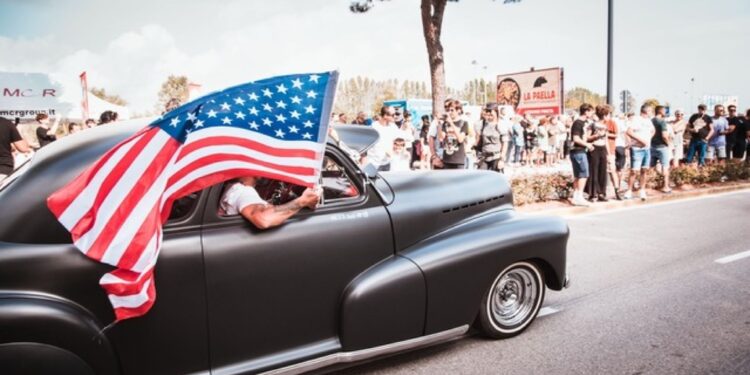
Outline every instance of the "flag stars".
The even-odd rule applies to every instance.
[[[196,119],[196,115],[193,113],[191,112],[187,114],[187,120],[185,121],[193,121],[193,123]]]
[[[220,105],[222,110],[225,111],[229,111],[231,107],[230,106],[228,103],[225,102]]]
[[[268,103],[264,103],[263,105],[263,109],[267,111],[271,112],[273,108]]]
[[[248,94],[249,99],[253,101],[258,101],[258,95],[253,92],[253,93]]]
[[[254,121],[253,121],[248,124],[251,129],[257,130],[259,129],[259,125]]]
[[[301,98],[299,98],[299,97],[295,95],[295,96],[291,98],[292,103],[297,104],[301,104]]]
[[[305,111],[306,113],[310,113],[311,114],[315,112],[315,108],[311,105],[307,105],[309,106],[305,107]]]
[[[313,123],[309,120],[308,120],[303,123],[303,124],[305,128],[311,128],[313,127]]]
[[[320,76],[316,74],[313,74],[309,76],[309,80],[312,82],[318,83]]]
[[[199,120],[196,121],[194,125],[195,128],[200,128],[204,126],[204,121],[199,119]]]
[[[207,117],[210,118],[215,118],[217,116],[217,112],[212,109],[207,112]]]
[[[245,102],[245,100],[240,97],[236,97],[234,100],[235,103],[239,105],[244,106]]]
[[[231,119],[228,117],[226,116],[221,120],[223,124],[228,125],[232,124],[231,123]]]
[[[286,107],[286,103],[280,100],[276,102],[276,106],[279,108],[285,109]]]
[[[262,120],[263,124],[267,126],[271,126],[272,125],[272,121],[267,117]]]
[[[285,122],[287,118],[282,114],[278,114],[280,115],[276,115],[276,120],[282,123],[286,123]]]
[[[173,117],[170,122],[170,126],[175,127],[179,124],[179,117]]]
[[[294,134],[298,133],[299,130],[300,129],[293,125],[289,127],[288,128],[288,129],[290,133],[294,133]]]
[[[290,117],[295,119],[299,119],[300,117],[300,113],[295,110],[294,110],[290,112]]]
[[[272,97],[272,93],[270,89],[266,88],[262,90],[264,96],[270,98]]]
[[[305,139],[312,139],[312,134],[306,132],[301,136]]]
[[[298,78],[295,79],[290,82],[292,82],[293,88],[302,89],[302,85],[303,85],[302,81]]]
[[[284,86],[283,82],[282,84],[277,85],[276,88],[279,93],[286,94],[286,93],[288,89]]]
[[[245,118],[245,114],[242,112],[239,111],[235,113],[235,116],[239,119],[244,120]]]
[[[308,99],[309,98],[316,98],[317,94],[315,91],[311,90],[310,90],[306,93]]]
[[[249,113],[255,116],[256,116],[260,113],[259,112],[256,107],[255,108],[254,106],[249,109]]]
[[[281,129],[279,129],[275,131],[277,137],[282,138],[286,135],[285,134]]]

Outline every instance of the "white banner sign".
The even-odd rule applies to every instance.
[[[60,84],[52,81],[48,74],[36,73],[22,73],[0,72],[0,116],[11,119],[15,118],[32,119],[39,113],[44,113],[53,117],[64,115],[71,109],[73,105],[61,101],[62,89]]]

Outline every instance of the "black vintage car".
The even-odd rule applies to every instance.
[[[219,184],[179,200],[165,226],[163,245],[156,271],[157,299],[150,313],[103,330],[113,319],[112,309],[97,281],[110,267],[87,259],[71,243],[70,236],[45,206],[46,197],[69,181],[111,147],[139,129],[138,123],[120,123],[88,130],[46,146],[1,185],[0,194],[0,374],[189,374],[299,373],[349,363],[433,344],[465,334],[471,327],[493,338],[514,336],[529,326],[539,311],[547,288],[559,291],[567,285],[566,264],[567,225],[558,218],[524,217],[514,212],[508,181],[501,174],[479,171],[447,171],[373,174],[364,172],[334,143],[327,146],[323,170],[324,200],[315,211],[302,211],[280,227],[259,231],[240,216],[223,216],[218,207],[224,184]],[[362,151],[378,137],[369,128],[342,127],[338,134],[356,151]],[[281,200],[295,193],[293,188],[273,181],[262,189],[266,199]]]

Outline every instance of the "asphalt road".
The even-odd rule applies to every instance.
[[[507,340],[491,341],[473,334],[449,343],[364,364],[340,372],[347,374],[696,374],[750,374],[750,191],[746,191],[567,218],[571,231],[568,258],[572,287],[561,292],[548,291],[541,316],[520,336]]]

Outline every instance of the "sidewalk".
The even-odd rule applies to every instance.
[[[615,209],[656,203],[690,198],[721,193],[750,189],[750,182],[746,181],[742,182],[729,182],[711,186],[699,187],[688,189],[674,189],[672,194],[665,194],[655,190],[648,190],[648,198],[645,202],[637,198],[619,201],[613,199],[608,202],[600,202],[592,203],[590,207],[584,207],[572,206],[568,201],[551,201],[524,205],[516,208],[517,212],[537,214],[565,216],[595,213]]]

